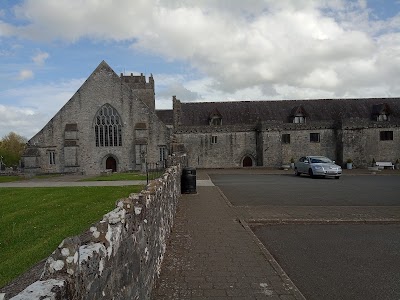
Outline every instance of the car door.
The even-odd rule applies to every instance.
[[[306,159],[306,157],[301,157],[298,162],[297,166],[298,172],[303,173],[305,169],[304,162]]]

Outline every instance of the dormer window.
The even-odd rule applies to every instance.
[[[219,126],[217,125],[222,125],[222,118],[218,117],[214,117],[210,119],[210,125]]]
[[[377,117],[377,121],[388,121],[388,119],[389,119],[387,114],[379,114]]]
[[[210,113],[209,118],[209,125],[212,126],[218,126],[222,125],[222,116],[217,109],[215,109]]]
[[[389,105],[386,103],[382,103],[380,104],[374,105],[372,109],[372,119],[376,121],[381,122],[389,121],[391,111]]]
[[[296,115],[293,119],[293,123],[305,123],[305,116],[299,115],[297,117]]]
[[[293,108],[289,118],[291,123],[301,124],[306,123],[306,115],[307,115],[303,107],[302,106],[298,106]]]

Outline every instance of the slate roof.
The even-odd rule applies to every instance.
[[[156,110],[156,114],[158,117],[164,124],[169,125],[173,125],[173,110]]]
[[[379,104],[373,105],[372,113],[373,115],[377,115],[381,114],[386,113],[390,114],[391,112],[390,106],[389,106],[385,103],[381,103]]]
[[[33,157],[40,156],[40,153],[38,148],[33,147],[29,147],[27,148],[26,148],[22,156],[25,157]]]
[[[293,116],[293,111],[300,107],[306,112],[307,120],[314,121],[328,121],[352,118],[356,118],[371,119],[373,113],[374,105],[385,103],[390,107],[391,116],[400,118],[400,98],[368,98],[364,99],[329,99],[307,100],[290,100],[268,101],[254,101],[220,102],[181,103],[181,125],[186,126],[196,126],[209,125],[209,115],[216,110],[221,114],[223,125],[256,124],[258,120],[265,121],[281,122],[285,123],[289,121],[290,116]]]

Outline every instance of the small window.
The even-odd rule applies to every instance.
[[[310,142],[312,142],[319,143],[320,141],[320,134],[318,133],[310,133]]]
[[[47,152],[49,153],[49,164],[51,165],[55,165],[55,151],[51,151]]]
[[[222,118],[220,117],[214,117],[210,119],[210,125],[214,126],[218,126],[222,125]]]
[[[217,142],[217,136],[212,136],[211,139],[211,144],[216,144]]]
[[[389,119],[387,114],[379,114],[377,118],[377,121],[388,121]]]
[[[159,161],[163,161],[167,159],[167,150],[166,146],[159,146]]]
[[[282,143],[285,144],[290,144],[290,134],[282,134]]]
[[[293,123],[305,123],[305,116],[295,116],[293,119]]]
[[[388,140],[393,140],[393,131],[381,131],[380,134],[380,139],[381,141]]]

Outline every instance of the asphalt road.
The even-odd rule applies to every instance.
[[[260,205],[297,206],[400,206],[400,176],[370,176],[366,175],[354,176],[342,176],[339,180],[328,178],[329,179],[321,178],[313,179],[306,176],[297,177],[293,175],[222,175],[212,174],[210,176],[214,184],[220,188],[233,205],[241,206],[245,205],[256,206]]]
[[[400,222],[392,224],[380,224],[352,223],[352,219],[346,220],[347,223],[340,224],[297,223],[282,225],[253,225],[254,232],[307,299],[336,299],[350,300],[387,299],[400,300]],[[390,207],[397,212],[400,205],[400,176],[348,175],[338,179],[313,179],[305,176],[297,177],[290,175],[225,175],[210,174],[213,183],[219,187],[237,211],[244,210],[249,212],[261,210],[278,210],[280,206],[285,207],[285,212],[292,210],[315,210],[316,206],[330,211],[341,206],[350,208],[355,217],[358,211],[363,214],[376,211],[378,207]],[[313,213],[309,216],[321,217]],[[354,222],[360,221],[354,218]]]
[[[314,300],[328,300],[347,299],[352,300],[383,299],[400,299],[400,224],[382,225],[293,225],[284,225],[260,226],[253,228],[255,233],[307,299]]]

